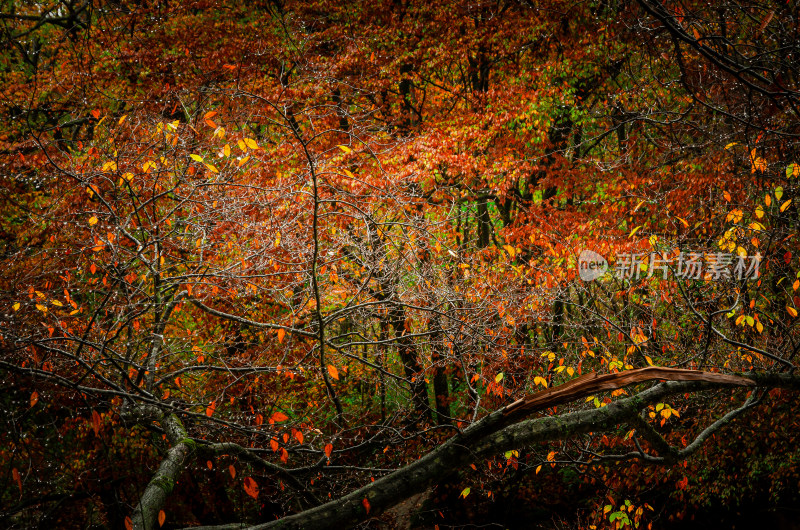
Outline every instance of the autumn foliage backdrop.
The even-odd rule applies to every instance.
[[[57,0],[22,2],[0,1],[0,382],[0,526],[11,528],[215,528],[356,526],[450,528],[493,523],[510,528],[660,528],[757,520],[773,524],[800,504],[796,369],[800,347],[797,191],[800,173],[800,7],[793,1],[688,0],[280,1]],[[621,384],[521,414],[510,404],[594,371]],[[758,276],[681,276],[676,264],[691,252],[705,268],[725,255],[759,262]],[[587,248],[610,260],[610,273],[592,283],[580,280],[577,257]],[[623,374],[649,365],[698,371],[691,381],[664,370],[650,383]],[[646,257],[625,272],[620,260],[635,254]],[[671,264],[653,275],[651,255]]]

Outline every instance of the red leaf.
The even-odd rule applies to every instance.
[[[246,477],[244,480],[244,489],[247,494],[253,498],[257,499],[259,492],[258,485],[255,480],[250,477]]]
[[[365,497],[362,501],[362,505],[363,505],[365,509],[367,514],[369,514],[371,507],[371,506],[367,498]]]
[[[213,465],[212,461],[208,460],[207,463],[206,463],[209,470],[213,470]]]
[[[273,451],[273,452],[277,452],[278,448],[279,448],[279,444],[277,440],[273,438],[273,439],[270,440],[270,446]]]
[[[332,444],[329,443],[325,445],[324,450],[326,457],[330,458],[332,451],[333,447]]]
[[[256,417],[256,425],[259,426],[263,424],[263,415],[261,414],[257,414]]]

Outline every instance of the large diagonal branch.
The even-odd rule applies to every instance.
[[[654,367],[614,374],[590,375],[538,394],[492,413],[415,462],[375,481],[339,499],[277,521],[255,526],[250,529],[293,528],[311,529],[350,526],[382,512],[405,499],[441,481],[443,477],[476,461],[513,449],[536,443],[561,439],[580,434],[612,429],[630,421],[643,408],[661,401],[672,395],[730,386],[767,386],[800,389],[800,377],[786,374],[746,374],[742,376]],[[611,390],[646,380],[671,380],[598,409],[535,419],[524,419],[525,415],[539,409],[602,390]]]
[[[177,480],[184,469],[195,448],[195,442],[189,438],[183,425],[179,418],[173,414],[156,413],[160,424],[164,430],[171,446],[161,463],[156,473],[146,487],[132,515],[133,530],[155,530],[159,528],[158,515],[172,491]],[[148,411],[144,411],[145,416],[152,414]]]

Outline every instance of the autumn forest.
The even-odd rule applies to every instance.
[[[554,529],[800,528],[800,264],[800,4],[795,0],[347,0],[0,0],[0,528],[112,529],[517,528]]]

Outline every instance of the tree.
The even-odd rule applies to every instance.
[[[797,217],[795,8],[788,6],[663,4],[643,0],[637,3],[591,2],[566,10],[562,3],[283,3],[58,2],[51,7],[4,5],[4,113],[3,184],[2,373],[13,389],[5,399],[3,519],[14,526],[100,522],[111,526],[321,527],[360,523],[460,473],[465,503],[481,492],[492,500],[499,474],[511,469],[518,479],[551,466],[594,471],[608,482],[635,480],[609,468],[608,462],[682,463],[749,409],[783,400],[779,389],[797,390]],[[580,252],[587,248],[612,261],[610,274],[590,283],[580,280]],[[631,507],[608,514],[598,500],[594,522],[620,525],[645,517]]]

